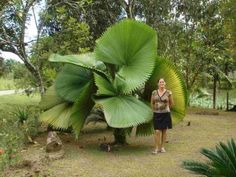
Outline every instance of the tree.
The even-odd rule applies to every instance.
[[[121,2],[114,0],[87,0],[77,1],[71,0],[67,1],[59,0],[55,0],[51,1],[46,1],[46,8],[42,15],[42,24],[43,22],[45,32],[51,36],[55,33],[60,31],[64,26],[69,18],[73,18],[79,23],[86,23],[89,27],[89,31],[92,37],[90,47],[94,47],[96,38],[97,40],[107,28],[119,20],[122,10]]]
[[[14,0],[16,1],[10,1],[6,2],[2,8],[1,6],[0,33],[0,48],[1,50],[11,52],[17,55],[24,63],[26,67],[29,71],[35,78],[39,87],[41,95],[44,93],[44,87],[41,74],[38,67],[31,62],[29,58],[29,53],[28,55],[26,47],[31,42],[25,42],[25,35],[26,25],[29,20],[30,13],[30,9],[34,6],[34,4],[38,2],[36,0],[32,0],[20,1]]]
[[[127,128],[129,132],[133,126],[137,126],[137,134],[148,134],[152,133],[152,111],[148,105],[150,98],[151,92],[155,89],[158,78],[163,77],[167,80],[168,86],[173,92],[174,100],[176,104],[173,110],[174,124],[183,119],[185,111],[186,101],[186,90],[179,74],[171,63],[164,59],[158,58],[156,54],[157,43],[156,32],[151,28],[143,23],[130,20],[123,20],[107,30],[102,37],[98,39],[94,52],[80,55],[67,55],[63,56],[55,54],[50,57],[50,61],[68,63],[58,75],[55,82],[54,86],[50,88],[41,101],[42,108],[46,110],[41,116],[41,120],[59,128],[67,128],[71,125],[77,137],[87,117],[95,103],[101,105],[104,111],[105,119],[109,126],[116,128]],[[125,143],[124,139],[120,142],[116,139],[116,143]]]
[[[91,50],[90,46],[92,38],[90,34],[88,25],[85,23],[78,23],[76,19],[71,17],[66,20],[61,21],[62,25],[60,31],[56,32],[50,36],[46,35],[40,38],[37,44],[33,45],[31,49],[31,59],[32,63],[37,64],[41,72],[44,84],[46,88],[52,85],[56,75],[56,72],[62,68],[57,64],[48,62],[48,59],[51,54],[56,52],[64,55],[74,53],[82,53],[87,52]]]

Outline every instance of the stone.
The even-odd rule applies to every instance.
[[[50,131],[48,134],[46,148],[46,152],[48,153],[53,152],[57,152],[61,150],[62,150],[62,142],[59,137],[55,131]]]

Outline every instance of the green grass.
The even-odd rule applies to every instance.
[[[6,95],[0,96],[0,104],[2,108],[2,105],[6,104],[7,105],[37,105],[39,103],[40,99],[40,95],[38,94],[32,95],[34,96],[29,96],[29,97],[22,93],[18,94]]]
[[[10,95],[0,96],[0,149],[4,149],[4,154],[0,154],[0,177],[2,174],[2,169],[6,166],[16,163],[18,159],[17,153],[24,147],[24,143],[27,139],[26,140],[27,135],[32,136],[37,134],[38,130],[38,123],[37,118],[39,113],[39,109],[34,105],[37,105],[40,98],[38,94],[32,97],[27,97],[26,95],[18,94],[15,95]],[[20,121],[20,117],[16,113],[23,109],[27,112],[28,118],[23,125]]]
[[[16,87],[13,79],[4,78],[0,77],[0,90],[7,90],[16,89]]]

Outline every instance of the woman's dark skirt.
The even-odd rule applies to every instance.
[[[172,121],[170,112],[162,113],[158,113],[154,112],[153,116],[153,120],[154,130],[156,130],[171,129],[172,127]]]

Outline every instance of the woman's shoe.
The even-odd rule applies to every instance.
[[[160,151],[161,153],[165,153],[166,151],[164,147],[162,147]]]
[[[161,150],[155,149],[156,150],[152,151],[152,154],[156,154],[162,151],[159,151]]]

